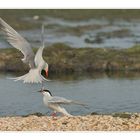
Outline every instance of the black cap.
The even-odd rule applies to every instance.
[[[44,92],[42,91],[49,92],[51,96],[52,96],[51,92],[47,89],[42,89],[37,92]]]

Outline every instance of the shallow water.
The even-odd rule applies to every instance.
[[[96,78],[97,77],[78,77],[77,78],[75,74],[72,78],[65,76],[65,78],[61,79],[58,77],[53,77],[51,82],[47,82],[44,86],[51,91],[53,95],[60,96],[70,99],[80,101],[89,105],[89,109],[84,108],[80,106],[73,105],[69,106],[65,106],[68,111],[69,112],[74,115],[83,115],[88,114],[92,112],[104,113],[125,112],[140,112],[140,78],[128,78],[124,77],[122,78],[110,77],[106,75],[105,76]],[[21,82],[14,82],[11,80],[7,79],[7,77],[14,77],[14,75],[8,74],[1,74],[0,77],[0,116],[11,115],[11,116],[16,115],[24,115],[32,113],[39,112],[50,115],[51,111],[48,108],[44,106],[42,99],[42,95],[36,91],[40,89],[40,85],[34,84],[32,85],[24,84]]]
[[[100,47],[104,48],[108,47],[123,48],[128,48],[140,43],[140,20],[135,20],[133,19],[128,21],[124,20],[119,20],[117,19],[112,21],[102,18],[104,19],[94,19],[78,21],[70,21],[57,18],[48,17],[46,16],[42,22],[42,20],[38,20],[34,21],[31,17],[27,17],[22,20],[27,20],[31,22],[37,22],[46,24],[45,37],[44,36],[45,40],[47,46],[51,45],[51,44],[59,42],[60,43],[65,43],[71,46],[72,47],[91,47],[95,48]],[[19,31],[23,36],[31,42],[34,47],[39,46],[40,46],[40,33],[41,33],[40,29],[35,29],[33,30]],[[128,30],[130,34],[131,35],[127,35],[127,34],[123,37],[114,37],[108,38],[101,33],[105,33],[109,33],[115,31],[119,31],[121,30]],[[100,38],[101,37],[102,38],[102,42],[85,42],[86,39],[92,40],[96,40],[96,35],[101,32]],[[0,42],[0,48],[10,47],[10,46],[2,42],[1,44]],[[89,26],[93,26],[93,25],[97,26],[101,26],[98,28],[90,28],[88,29]],[[80,32],[77,36],[77,27]]]

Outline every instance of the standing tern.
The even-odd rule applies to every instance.
[[[56,96],[52,96],[51,92],[49,90],[45,89],[41,89],[41,90],[37,92],[41,92],[43,95],[43,101],[46,106],[51,109],[55,111],[51,114],[54,116],[56,116],[57,111],[58,112],[63,114],[64,115],[69,116],[73,116],[67,112],[61,105],[65,105],[63,104],[67,105],[72,104],[81,105],[85,107],[87,107],[87,105],[76,101],[66,99],[66,98]]]
[[[42,45],[38,50],[36,54],[36,56],[34,53],[32,49],[30,44],[18,33],[10,26],[1,18],[0,19],[0,29],[4,35],[8,43],[14,47],[22,52],[24,56],[23,60],[22,58],[21,60],[25,63],[29,64],[30,69],[28,73],[24,75],[19,77],[13,78],[15,81],[22,80],[24,84],[25,83],[43,83],[44,80],[48,80],[42,76],[41,73],[42,70],[45,70],[46,77],[48,77],[48,65],[44,60],[42,56],[43,51],[44,47],[43,35],[44,33],[44,26],[42,26]]]

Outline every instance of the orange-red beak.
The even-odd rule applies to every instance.
[[[48,69],[45,70],[46,74],[46,77],[48,77]]]

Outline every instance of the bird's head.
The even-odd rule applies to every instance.
[[[48,77],[48,65],[49,64],[45,63],[44,67],[41,73],[44,77]]]
[[[46,96],[52,96],[51,92],[47,89],[42,89],[37,92],[39,92]]]

